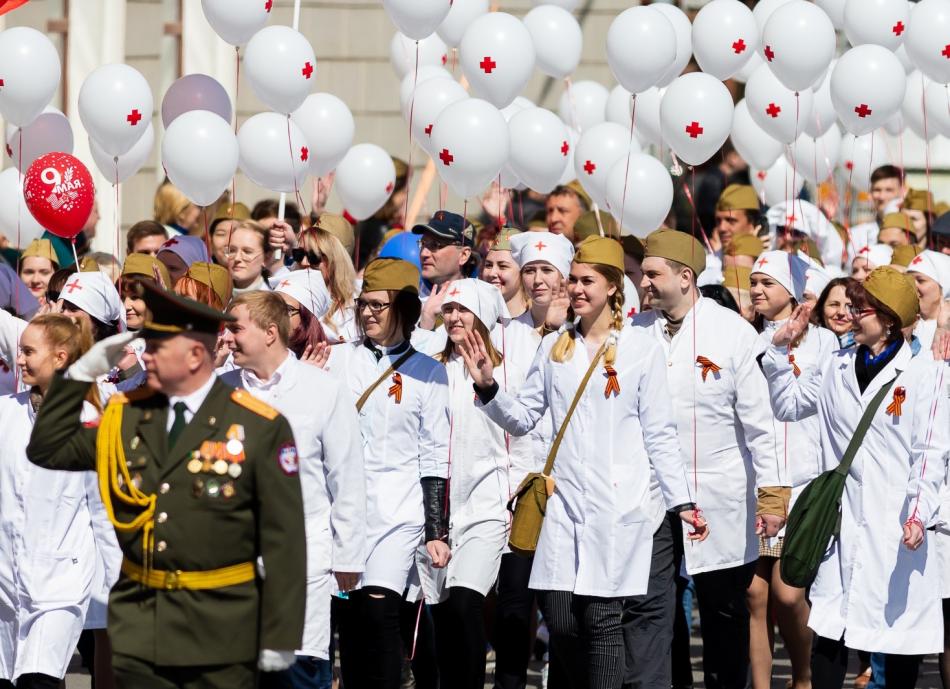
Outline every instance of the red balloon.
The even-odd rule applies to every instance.
[[[23,189],[26,206],[37,221],[50,232],[65,239],[72,239],[80,232],[91,214],[94,203],[95,191],[92,178],[87,168],[74,156],[60,152],[52,152],[39,157],[30,166],[25,175]]]

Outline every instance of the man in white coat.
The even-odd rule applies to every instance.
[[[238,368],[222,375],[223,382],[244,389],[281,411],[290,423],[300,456],[300,470],[303,493],[307,547],[307,594],[305,628],[302,648],[297,651],[297,664],[286,672],[305,671],[319,659],[329,659],[331,598],[338,591],[348,591],[356,585],[365,563],[366,498],[362,446],[355,407],[348,391],[333,377],[321,369],[301,362],[288,349],[290,327],[286,304],[280,296],[272,292],[258,291],[242,295],[233,301],[229,312],[238,319],[232,324],[234,361]]]
[[[749,614],[745,598],[759,552],[759,535],[774,536],[783,525],[790,491],[782,462],[784,452],[774,428],[766,381],[755,359],[765,349],[754,329],[734,312],[700,296],[695,279],[705,269],[705,252],[699,242],[686,233],[661,229],[647,237],[642,284],[654,309],[634,317],[632,327],[645,329],[660,343],[665,353],[667,374],[681,446],[697,504],[701,504],[710,523],[734,525],[714,532],[704,543],[685,545],[687,572],[695,578],[704,646],[703,662],[706,687],[740,689],[746,686],[749,657]],[[649,635],[633,608],[625,618],[626,643],[648,643]],[[667,581],[673,571],[654,572],[648,596],[670,595]],[[663,514],[659,507],[653,523],[660,526]]]

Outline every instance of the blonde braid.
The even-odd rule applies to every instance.
[[[610,298],[610,305],[612,317],[611,329],[618,334],[622,330],[624,318],[623,308],[624,302],[624,295],[622,289],[618,288],[616,292]],[[605,352],[605,365],[611,366],[615,363],[617,347],[617,339],[616,335],[612,334]]]
[[[550,355],[550,359],[557,363],[562,363],[572,358],[575,346],[575,331],[572,323],[560,335],[552,348]]]

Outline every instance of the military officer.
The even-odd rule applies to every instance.
[[[151,316],[143,328],[148,387],[134,393],[113,395],[97,429],[79,422],[83,402],[95,377],[112,367],[132,335],[120,335],[105,339],[54,380],[36,422],[27,452],[31,461],[48,469],[97,470],[102,497],[123,551],[122,574],[110,595],[109,627],[117,683],[121,689],[230,688],[255,687],[257,670],[274,671],[288,668],[302,639],[306,591],[306,550],[298,455],[289,424],[277,411],[244,391],[233,389],[216,379],[212,355],[221,324],[234,318],[152,285],[143,285],[143,296]],[[267,576],[260,576],[254,564],[261,555]]]

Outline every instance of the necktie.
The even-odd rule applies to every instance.
[[[185,416],[187,405],[183,402],[179,401],[173,405],[174,417],[173,423],[169,432],[168,441],[169,450],[174,447],[175,443],[187,424]]]

